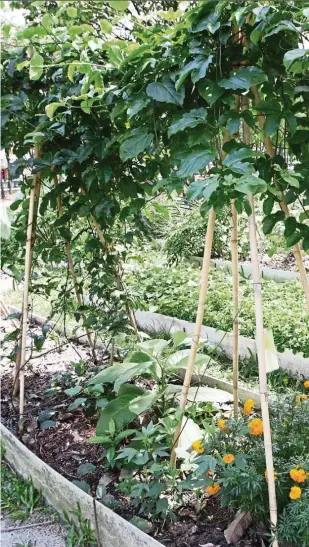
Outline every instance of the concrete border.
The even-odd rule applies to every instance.
[[[159,333],[163,331],[166,332],[178,330],[183,330],[189,334],[193,335],[195,324],[187,321],[157,313],[145,311],[138,311],[135,313],[138,327],[142,330]],[[294,354],[291,350],[286,350],[281,353],[277,352],[279,367],[298,377],[309,378],[309,358],[305,358],[301,353]],[[206,326],[202,326],[201,336],[213,347],[219,347],[228,357],[232,359],[232,334]],[[239,336],[239,355],[240,359],[248,358],[252,354],[257,355],[255,340],[247,338],[243,336]]]
[[[50,466],[35,455],[10,432],[4,425],[0,423],[0,431],[5,450],[5,458],[18,474],[26,478],[32,478],[34,485],[43,495],[46,500],[58,513],[75,511],[78,503],[84,518],[89,519],[94,530],[96,530],[96,522],[94,510],[94,502],[97,515],[97,529],[102,546],[107,547],[163,547],[160,543],[143,532],[99,502],[94,499],[54,470]]]
[[[281,270],[276,269],[263,266],[260,266],[261,276],[266,279],[270,279],[280,283],[294,279],[299,279],[299,273],[291,271]],[[222,269],[231,273],[232,271],[232,265],[231,261],[220,259],[211,259],[211,263],[213,264],[215,268]],[[252,266],[248,263],[239,263],[238,268],[241,275],[248,279],[251,279],[252,270]],[[193,255],[187,259],[189,262],[201,266],[202,262],[202,257],[198,257]],[[307,276],[309,280],[309,273]]]

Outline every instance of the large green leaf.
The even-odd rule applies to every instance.
[[[180,168],[177,173],[178,176],[182,178],[186,178],[206,168],[209,163],[214,161],[216,157],[216,153],[211,150],[200,147],[184,155],[181,162]]]
[[[245,194],[253,194],[253,195],[267,191],[267,183],[262,179],[256,176],[250,175],[244,175],[238,179],[235,188],[238,191]]]
[[[176,92],[173,82],[169,80],[167,80],[163,82],[158,82],[149,84],[146,89],[147,95],[152,98],[159,102],[164,102],[174,104],[179,106],[183,105],[185,95],[185,91],[183,87]]]
[[[207,59],[204,60],[199,68],[193,70],[191,74],[191,78],[193,83],[195,84],[196,83],[202,79],[204,79],[207,72],[207,70],[213,59],[213,55],[209,55]]]
[[[252,86],[263,83],[268,80],[267,76],[260,68],[253,66],[241,68],[233,72],[231,76],[227,79],[223,79],[218,82],[220,86],[226,89],[231,89],[235,90],[240,89],[248,90]]]
[[[148,361],[148,362],[137,363],[134,367],[130,367],[117,378],[114,384],[114,391],[118,391],[119,387],[126,382],[136,376],[140,376],[148,372],[150,367],[154,365],[152,361]]]
[[[147,106],[150,101],[149,97],[144,96],[143,98],[142,94],[138,99],[134,100],[127,109],[128,119],[130,119],[138,113]]]
[[[278,211],[263,218],[263,231],[265,235],[266,235],[270,234],[276,223],[285,219],[285,213],[282,211]]]
[[[49,104],[45,107],[45,108],[46,115],[51,119],[52,119],[55,113],[58,108],[64,105],[64,103],[62,102],[54,102]]]
[[[142,133],[133,136],[123,141],[120,147],[120,157],[122,161],[125,161],[132,158],[136,157],[147,148],[152,144],[153,138],[153,133]]]
[[[99,373],[93,378],[88,382],[88,385],[92,385],[104,383],[115,383],[113,388],[117,391],[121,384],[122,384],[133,377],[143,373],[149,369],[153,364],[152,360],[148,360],[148,362],[132,362],[126,361],[120,364],[108,367]]]
[[[135,386],[129,386],[133,389],[127,390],[128,386],[122,386],[122,388],[126,388],[114,400],[110,401],[107,405],[101,412],[96,429],[96,436],[103,436],[109,429],[109,423],[111,419],[113,419],[118,430],[121,429],[135,418],[136,414],[130,411],[129,409],[131,401],[144,394],[144,390],[140,389]]]
[[[224,93],[224,89],[221,88],[216,81],[208,80],[203,80],[198,83],[198,91],[201,96],[207,101],[210,106],[214,106],[213,105]]]
[[[125,11],[129,6],[129,0],[107,0],[107,1],[112,8],[118,11]]]
[[[169,343],[169,341],[168,340],[160,339],[151,339],[153,340],[148,340],[143,342],[139,342],[136,346],[138,348],[152,356],[157,358],[161,356],[164,350],[168,347]]]
[[[169,136],[174,134],[187,128],[193,128],[200,124],[204,122],[206,118],[207,112],[205,108],[201,108],[197,109],[193,109],[188,112],[184,114],[179,118],[175,119],[169,127]]]
[[[193,199],[199,199],[203,198],[207,200],[209,199],[212,193],[216,190],[219,185],[218,177],[214,176],[204,179],[198,179],[192,182],[189,186],[187,193],[187,197],[192,200]]]
[[[138,415],[144,412],[153,406],[154,403],[162,397],[164,391],[148,391],[148,392],[134,399],[130,403],[129,408],[130,412],[134,413],[134,414]]]
[[[35,52],[30,61],[30,71],[29,75],[31,80],[39,80],[43,73],[44,63],[43,57],[36,52]]]
[[[228,154],[223,161],[223,165],[229,168],[237,173],[252,173],[254,170],[253,166],[247,163],[242,163],[242,160],[247,159],[252,159],[263,155],[263,153],[261,152],[254,151],[248,148],[240,148],[242,149],[235,150]]]
[[[180,350],[171,355],[168,359],[166,363],[166,367],[170,370],[176,370],[182,368],[186,368],[188,364],[188,359],[191,349],[183,349],[185,350]],[[209,364],[214,362],[209,356],[202,354],[197,354],[194,365],[198,367]]]
[[[186,79],[191,73],[194,70],[199,71],[199,70],[205,61],[205,60],[204,56],[198,55],[195,59],[189,62],[182,68],[178,74],[178,78],[175,84],[175,88],[177,92]]]
[[[309,49],[294,49],[286,52],[283,59],[283,63],[285,67],[289,70],[294,73],[299,73],[303,71],[303,69],[308,67],[309,60],[308,55],[309,57]]]

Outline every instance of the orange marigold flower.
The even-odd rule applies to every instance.
[[[221,488],[219,484],[217,483],[212,483],[211,485],[207,486],[205,490],[207,494],[213,495],[217,494],[220,490]]]
[[[258,436],[262,434],[263,432],[263,421],[259,418],[253,418],[248,424],[249,430],[249,434],[254,436]]]
[[[197,440],[193,442],[192,445],[193,450],[199,454],[201,454],[205,451],[205,447],[204,449],[202,441],[198,440]]]
[[[224,463],[229,464],[233,463],[233,462],[235,459],[234,455],[229,453],[229,454],[224,455],[223,458],[222,457]]]
[[[308,396],[305,394],[301,394],[297,396],[296,397],[295,401],[298,403],[302,401],[302,400],[304,401],[308,399]]]
[[[306,478],[306,473],[304,469],[300,468],[294,468],[292,469],[291,469],[289,474],[290,474],[291,479],[295,481],[296,482],[301,483],[305,482]]]
[[[306,380],[304,383],[304,387],[307,389],[309,389],[309,380]]]
[[[226,420],[222,419],[219,419],[217,424],[219,429],[222,431],[229,431],[226,423]]]
[[[294,487],[291,487],[289,495],[290,499],[295,500],[299,499],[300,498],[302,493],[301,488],[297,486],[292,486]]]
[[[248,415],[252,414],[254,406],[254,401],[251,399],[247,399],[244,404],[244,415]]]
[[[268,482],[268,474],[266,469],[264,475],[267,482]],[[274,470],[274,479],[277,480],[277,475]]]

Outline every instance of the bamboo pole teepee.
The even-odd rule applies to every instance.
[[[76,296],[76,300],[79,307],[83,305],[83,295],[82,290],[78,285],[76,273],[72,255],[71,251],[70,242],[65,238],[64,244],[69,267],[71,275]],[[92,339],[90,328],[86,328],[86,334],[93,359],[96,364],[97,358],[93,340]],[[58,213],[58,217],[62,217],[63,211],[61,198],[58,194],[56,197]],[[54,186],[57,187],[58,183],[58,178],[56,175],[54,178]]]
[[[19,370],[16,370],[15,379],[15,385],[17,382],[17,376],[19,372],[20,387],[19,385],[20,396],[19,413],[20,421],[19,428],[21,434],[23,430],[23,426],[22,422],[24,411],[24,381],[25,373],[24,369],[26,360],[26,346],[28,323],[29,309],[28,311],[29,301],[29,291],[34,239],[34,230],[36,211],[37,210],[36,201],[38,201],[40,192],[41,180],[40,173],[38,173],[33,176],[31,191],[30,192],[28,218],[26,237],[26,245],[25,266],[24,283],[23,298],[22,311],[20,359],[20,363]],[[36,143],[34,153],[34,158],[39,158],[39,147]]]
[[[293,250],[299,272],[305,295],[308,308],[309,308],[309,282],[304,265],[300,246],[297,244],[293,246]],[[269,136],[264,135],[264,143],[267,154],[273,159],[275,155],[275,150]],[[280,206],[281,210],[285,213],[286,217],[290,217],[290,212],[288,206],[284,200],[284,194],[276,183],[277,190],[281,191],[281,195]],[[258,105],[260,102],[260,96],[258,90],[256,86],[252,86],[251,91],[253,95],[255,104]],[[261,112],[258,116],[260,126],[263,131],[265,121],[265,117]]]
[[[272,450],[272,444],[268,400],[266,365],[264,338],[264,332],[261,287],[261,280],[258,256],[258,251],[256,233],[256,227],[253,195],[249,195],[249,201],[251,208],[251,214],[248,219],[252,272],[252,282],[254,291],[256,322],[256,339],[258,360],[259,372],[259,385],[263,425],[264,443],[269,501],[270,520],[272,528],[273,547],[278,547],[278,543],[276,531],[277,521],[277,509],[274,468]],[[250,145],[250,128],[244,121],[243,128],[243,135],[245,144]],[[249,107],[249,101],[248,96],[242,96],[242,109],[246,111]]]
[[[180,408],[184,410],[187,403],[188,393],[191,382],[192,375],[200,338],[201,330],[205,308],[205,304],[207,293],[210,261],[216,215],[213,207],[209,214],[203,257],[201,283],[198,307],[194,333],[185,376],[183,386],[180,402]],[[181,421],[177,427],[175,432],[174,439],[173,449],[172,449],[170,462],[173,466],[176,461],[176,449],[181,431]]]
[[[233,395],[234,417],[238,417],[238,382],[239,344],[239,322],[238,318],[239,308],[239,283],[238,260],[238,217],[235,205],[235,200],[232,200],[231,206],[232,212],[231,246],[232,266],[233,296]]]

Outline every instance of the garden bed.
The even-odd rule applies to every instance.
[[[63,346],[62,351],[48,353],[40,358],[34,358],[29,364],[29,369],[26,373],[26,390],[24,434],[22,440],[23,444],[51,468],[71,482],[84,486],[80,481],[85,481],[89,486],[89,493],[94,499],[101,479],[107,480],[105,504],[125,520],[131,520],[137,512],[129,497],[118,491],[117,486],[119,482],[120,470],[106,471],[102,456],[102,446],[89,444],[88,440],[95,435],[97,417],[93,415],[88,417],[81,408],[68,410],[74,399],[63,391],[70,386],[70,376],[72,372],[72,361],[82,357],[87,366],[91,366],[90,355],[85,346],[72,342]],[[209,542],[221,545],[227,545],[223,532],[233,518],[233,512],[220,508],[220,499],[204,496],[197,508],[195,496],[187,493],[185,507],[179,507],[177,522],[165,523],[157,519],[149,523],[151,527],[150,534],[163,544],[172,547],[193,546]],[[1,396],[2,404],[2,422],[14,435],[18,435],[18,401],[12,398],[12,369],[10,364],[6,362],[2,376]],[[232,545],[239,547],[258,545],[254,539],[254,531],[252,528],[243,539]],[[82,464],[92,464],[97,468],[92,472],[80,477],[78,470]],[[12,328],[7,321],[1,323],[1,330],[11,331]],[[42,353],[51,350],[55,342],[49,340]],[[145,414],[143,423],[147,424],[152,417]],[[37,333],[38,329],[34,323],[30,332]],[[69,510],[59,502],[59,508]],[[72,492],[82,492],[74,488]],[[49,428],[47,421],[52,421]],[[147,545],[146,541],[140,545]],[[54,389],[54,393],[48,393]]]

